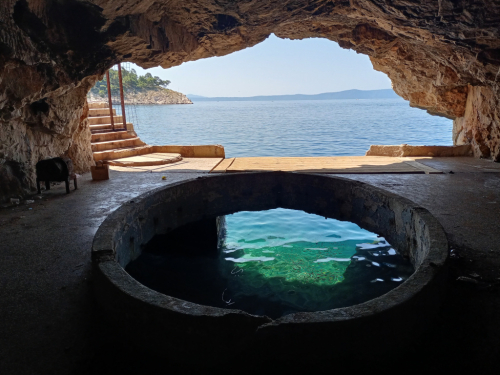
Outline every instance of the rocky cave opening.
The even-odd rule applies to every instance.
[[[300,39],[312,37],[328,38],[341,46],[369,56],[374,68],[388,75],[395,91],[413,106],[425,109],[432,114],[454,119],[453,144],[471,144],[475,156],[500,161],[500,123],[498,111],[500,63],[500,3],[486,0],[470,5],[464,1],[389,2],[364,0],[259,2],[237,1],[143,1],[139,3],[127,0],[58,1],[48,0],[8,0],[1,3],[0,61],[2,68],[0,75],[0,198],[21,194],[34,187],[34,166],[40,159],[64,155],[72,158],[77,172],[87,172],[93,163],[89,141],[90,133],[86,118],[86,93],[107,69],[119,62],[130,61],[146,68],[160,65],[167,68],[192,60],[228,54],[260,43],[272,33],[281,38]]]

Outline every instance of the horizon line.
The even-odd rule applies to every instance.
[[[194,96],[206,98],[252,98],[257,97],[288,96],[298,96],[296,95],[310,96],[339,93],[354,91],[370,92],[377,91],[383,91],[390,90],[394,92],[393,88],[387,88],[385,89],[372,89],[368,90],[358,89],[352,89],[337,91],[333,91],[323,92],[315,94],[304,94],[300,93],[292,94],[276,94],[266,95],[266,94],[247,96],[207,96],[189,93],[184,95],[188,96]]]

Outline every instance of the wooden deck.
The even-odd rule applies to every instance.
[[[269,171],[284,171],[293,172],[316,173],[357,174],[437,174],[442,172],[418,162],[411,158],[388,157],[372,156],[356,156],[352,157],[242,157],[225,159],[214,168],[210,173],[225,173],[246,172]]]
[[[183,158],[183,160],[164,165],[148,166],[119,164],[111,165],[111,169],[129,172],[191,172],[214,173],[225,173],[271,171],[336,174],[439,174],[443,172],[423,164],[417,161],[430,158],[384,157],[373,156],[357,156],[353,157],[248,157],[223,159],[219,158]]]

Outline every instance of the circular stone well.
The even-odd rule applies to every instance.
[[[445,263],[448,253],[448,244],[442,227],[430,213],[409,200],[363,183],[342,178],[321,175],[275,172],[216,175],[196,178],[157,189],[129,201],[114,212],[104,221],[95,236],[92,251],[95,284],[98,300],[116,333],[129,340],[129,345],[181,362],[194,361],[205,364],[252,358],[282,360],[297,358],[345,358],[351,355],[381,354],[406,345],[426,327],[437,311],[444,286]],[[363,228],[381,235],[402,254],[409,257],[415,268],[414,274],[399,286],[382,296],[358,305],[324,311],[291,314],[275,320],[262,316],[254,316],[240,310],[203,306],[159,293],[144,286],[123,270],[129,262],[137,258],[148,241],[156,234],[164,234],[187,223],[241,211],[264,210],[278,207],[301,210],[327,217],[354,222]]]

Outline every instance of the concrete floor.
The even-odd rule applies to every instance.
[[[79,180],[79,190],[64,195],[63,184],[43,194],[43,199],[32,204],[0,210],[0,374],[108,374],[187,373],[186,369],[171,367],[167,352],[163,368],[151,367],[149,359],[132,356],[128,348],[123,348],[103,326],[98,308],[93,299],[90,250],[94,234],[107,215],[132,197],[154,188],[197,176],[202,173],[163,173],[168,179],[162,182],[160,173],[111,171],[111,180],[94,182],[87,173]],[[359,363],[351,364],[354,368],[379,372],[431,373],[435,370],[445,373],[490,373],[500,368],[500,171],[497,164],[475,159],[440,158],[419,161],[447,173],[439,175],[345,175],[340,176],[367,182],[410,199],[428,209],[442,224],[448,236],[452,252],[448,294],[436,324],[409,348],[393,357],[367,362],[361,352]],[[218,373],[235,373],[233,368],[217,368]],[[324,363],[317,366],[332,369],[326,358]],[[247,364],[237,372],[252,368]]]

